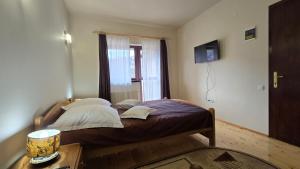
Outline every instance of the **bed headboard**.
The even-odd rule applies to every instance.
[[[69,100],[63,100],[65,101],[60,101],[55,104],[55,105],[51,107],[49,111],[48,111],[43,114],[39,115],[34,118],[34,129],[36,130],[41,129],[54,122],[55,122],[56,119],[64,113],[64,110],[60,107],[67,105],[72,102]]]

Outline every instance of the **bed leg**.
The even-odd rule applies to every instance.
[[[213,108],[209,108],[209,112],[211,113],[212,117],[212,130],[207,133],[209,140],[209,146],[211,147],[215,147],[216,145],[216,139],[215,124],[215,109]]]
[[[207,133],[209,140],[209,146],[211,147],[215,147],[216,145],[216,141],[215,132],[214,131],[210,131]]]

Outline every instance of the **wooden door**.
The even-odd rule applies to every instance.
[[[269,7],[269,45],[270,49],[269,58],[269,109],[270,112],[269,117],[269,128],[270,136],[277,139],[296,145],[300,146],[300,0],[283,0]]]

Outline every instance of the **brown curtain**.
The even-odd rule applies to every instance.
[[[164,98],[166,98],[165,97],[169,99],[170,97],[170,90],[169,81],[168,66],[167,51],[167,47],[166,42],[165,40],[161,40],[160,43],[160,47],[161,65],[161,97]]]
[[[99,69],[100,67],[99,74],[99,98],[101,98],[111,101],[111,96],[110,81],[109,62],[108,57],[108,53],[106,35],[104,34],[99,34]]]

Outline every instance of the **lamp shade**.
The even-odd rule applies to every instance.
[[[60,144],[60,131],[55,129],[47,129],[43,130],[39,130],[28,134],[27,139],[27,155],[32,158],[41,157],[46,157],[58,151]]]

